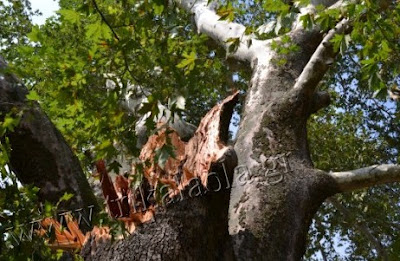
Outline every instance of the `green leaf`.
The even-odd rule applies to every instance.
[[[73,24],[79,24],[80,22],[80,14],[77,12],[73,10],[66,9],[62,9],[56,12],[59,13],[64,20],[69,22]]]
[[[266,11],[270,12],[283,13],[288,13],[290,9],[290,5],[285,3],[284,1],[278,0],[266,0],[268,1],[263,1],[263,7]]]
[[[387,92],[386,88],[384,88],[376,90],[373,94],[373,98],[378,98],[382,99],[386,98],[387,94]]]
[[[185,52],[183,53],[183,57],[186,57],[175,67],[180,68],[184,68],[185,70],[185,74],[186,74],[193,70],[195,66],[195,62],[197,58],[196,52],[193,51],[189,53],[189,54]]]
[[[345,35],[342,40],[340,46],[340,53],[343,57],[344,56],[347,49],[350,41],[351,39],[350,40],[350,35]]]
[[[38,101],[40,98],[38,94],[35,90],[31,90],[27,96],[25,97],[29,100],[34,101]]]
[[[308,12],[307,14],[300,16],[300,20],[303,24],[303,27],[307,29],[312,29],[314,23],[312,18],[310,14]]]
[[[120,173],[119,170],[120,172],[120,168],[122,168],[121,164],[117,161],[114,160],[114,161],[109,164],[108,166],[109,170],[111,170],[116,173]]]
[[[110,29],[106,24],[99,21],[97,22],[86,26],[86,39],[89,40],[96,42],[98,42],[100,39],[105,40],[109,40],[113,38],[112,33]]]
[[[230,2],[228,2],[228,4],[224,6],[222,6],[217,10],[217,14],[220,16],[220,20],[234,21],[235,12],[232,6],[232,3]]]
[[[44,215],[47,217],[51,217],[53,214],[53,206],[50,202],[46,201],[45,200],[44,209]]]
[[[155,15],[161,15],[163,13],[165,6],[164,7],[164,2],[162,1],[157,1],[152,5],[153,9]]]
[[[228,46],[228,51],[229,53],[233,53],[236,52],[240,44],[240,38],[229,38],[226,42],[226,43],[230,43],[229,48]]]
[[[65,192],[61,198],[60,197],[59,202],[66,201],[70,200],[74,195],[75,194]]]
[[[41,33],[39,28],[40,27],[36,25],[32,27],[32,31],[31,32],[27,34],[27,37],[33,42],[39,42],[41,38]]]
[[[170,157],[175,158],[175,155],[173,147],[169,145],[165,144],[161,147],[162,148],[157,149],[155,155],[155,160],[158,165],[162,168],[164,168],[166,162]]]
[[[14,116],[10,113],[6,115],[3,121],[0,129],[8,130],[13,131],[16,126],[18,126],[18,125],[20,121],[20,117],[18,117]],[[2,134],[4,135],[3,132]]]

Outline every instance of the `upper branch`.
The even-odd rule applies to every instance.
[[[380,184],[396,182],[400,181],[400,166],[392,164],[386,164],[382,165],[375,165],[368,167],[349,171],[339,172],[330,172],[329,175],[336,181],[339,188],[340,192],[352,191]]]
[[[245,35],[246,27],[237,23],[220,20],[221,16],[217,15],[212,4],[208,4],[208,0],[175,0],[181,8],[193,14],[195,23],[197,27],[198,32],[206,34],[220,44],[228,51],[229,47],[232,43],[228,40],[235,38],[239,38],[239,44],[237,50],[229,54],[229,56],[241,61],[252,62],[254,58],[259,58],[257,54],[267,51],[267,41],[263,41],[255,39],[254,36],[249,35]]]
[[[329,31],[323,39],[298,78],[294,86],[295,89],[302,89],[313,93],[317,85],[320,81],[330,66],[334,61],[336,54],[333,48],[331,41],[336,34],[342,34],[346,32],[350,26],[350,21],[347,17],[337,24],[335,28]]]

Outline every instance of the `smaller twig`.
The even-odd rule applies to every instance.
[[[120,25],[116,25],[112,27],[114,28],[118,28],[127,27],[134,26],[134,24],[122,24]]]
[[[102,21],[106,23],[106,24],[112,32],[114,36],[118,41],[120,40],[118,36],[111,25],[107,20],[104,15],[99,8],[95,0],[92,0],[94,6],[96,10],[100,15],[102,19]]]
[[[141,81],[142,82],[139,78],[134,75],[134,74],[131,70],[129,64],[127,60],[127,58],[124,52],[122,52],[122,53],[124,60],[125,67],[125,71],[128,71],[131,77],[136,81],[137,85],[139,88],[142,94],[145,95],[145,93],[141,85]]]

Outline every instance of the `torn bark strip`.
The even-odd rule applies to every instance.
[[[128,202],[124,198],[118,197],[116,190],[112,181],[107,171],[104,160],[100,160],[96,162],[96,167],[100,177],[101,188],[102,188],[104,198],[105,198],[108,210],[111,217],[116,218],[121,217],[125,217],[129,216],[130,212],[130,208]]]
[[[140,160],[144,162],[152,162],[151,166],[144,169],[145,176],[149,181],[151,185],[156,186],[157,179],[166,184],[171,185],[172,188],[180,190],[184,189],[193,178],[200,178],[203,186],[207,186],[207,178],[212,164],[217,162],[227,150],[228,131],[230,119],[235,105],[237,103],[239,92],[237,91],[225,99],[219,104],[213,107],[203,118],[193,137],[186,143],[182,141],[174,130],[163,131],[157,135],[152,135],[142,149],[140,156]],[[174,148],[175,158],[170,157],[167,161],[164,168],[155,162],[155,151],[165,145],[167,140],[167,135],[171,144]],[[179,184],[175,183],[178,179]]]
[[[39,235],[45,238],[48,246],[53,249],[72,250],[76,249],[80,249],[86,242],[89,237],[89,232],[85,235],[79,228],[77,221],[70,215],[65,215],[65,220],[67,227],[64,226],[54,218],[46,218],[41,221],[41,228],[36,231]],[[51,239],[51,230],[54,230],[54,240]]]

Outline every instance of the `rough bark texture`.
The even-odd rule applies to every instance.
[[[296,79],[300,74],[320,40],[319,34],[300,31],[292,33],[292,39],[302,48],[300,52],[291,55],[286,66],[277,67],[271,62],[267,68],[265,64],[260,66],[256,64],[245,104],[238,137],[235,147],[239,160],[239,165],[246,165],[246,170],[235,172],[234,185],[231,195],[229,229],[233,241],[236,260],[299,260],[304,255],[307,231],[314,214],[323,200],[328,196],[336,192],[335,182],[322,171],[314,170],[310,158],[307,141],[306,123],[309,116],[315,109],[315,104],[327,103],[318,99],[322,96],[307,92],[302,89],[293,89]]]
[[[28,91],[24,85],[13,75],[1,72],[6,69],[6,65],[0,56],[0,112],[2,116],[12,111],[18,112],[23,111],[22,118],[19,125],[14,131],[7,135],[11,144],[10,167],[15,173],[22,184],[32,184],[40,188],[39,195],[39,199],[49,201],[53,203],[57,203],[61,196],[66,192],[75,194],[67,205],[61,206],[73,210],[83,209],[89,211],[92,207],[95,212],[98,208],[97,203],[78,160],[65,140],[46,115],[41,109],[37,102],[29,101],[25,97]]]

